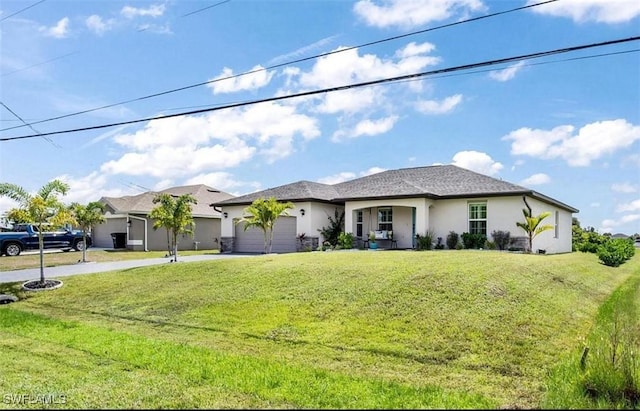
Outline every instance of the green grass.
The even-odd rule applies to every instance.
[[[49,404],[59,408],[454,408],[539,407],[548,390],[550,372],[583,345],[602,304],[626,281],[640,276],[640,258],[636,256],[617,269],[601,265],[594,255],[579,253],[546,256],[467,250],[427,252],[344,252],[304,253],[145,267],[109,273],[65,277],[65,285],[59,290],[26,294],[7,284],[1,292],[16,291],[23,300],[0,307],[0,362],[3,372],[0,393],[56,394],[64,395],[66,404]],[[0,408],[42,408],[42,404],[16,404],[4,402]]]
[[[120,249],[110,250],[96,249],[88,248],[86,255],[86,261],[91,262],[105,262],[165,257],[168,251],[135,251]],[[29,254],[22,254],[16,257],[8,257],[4,256],[0,257],[0,271],[9,271],[23,269],[40,268],[39,252]],[[46,252],[44,255],[44,267],[50,267],[64,265],[75,264],[82,259],[82,252],[69,251],[71,252]],[[219,250],[186,250],[178,252],[178,258],[181,256],[211,254],[218,254]]]

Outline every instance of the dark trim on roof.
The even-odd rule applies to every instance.
[[[327,200],[308,197],[308,198],[282,199],[277,199],[278,201],[287,202],[312,202],[329,204],[340,205],[344,205],[344,202],[337,199]],[[247,206],[252,204],[254,201],[233,201],[233,199],[229,199],[232,201],[226,200],[222,202],[218,202],[209,204],[210,207],[215,207],[234,206],[243,205]]]

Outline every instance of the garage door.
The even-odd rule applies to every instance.
[[[274,253],[296,252],[296,217],[280,217],[276,222],[274,232],[271,251]],[[235,226],[235,252],[241,252],[260,253],[264,252],[264,234],[262,230],[254,227],[244,230],[244,223],[240,223]]]

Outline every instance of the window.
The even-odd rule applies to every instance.
[[[392,208],[378,208],[378,230],[384,230],[391,231],[393,230],[392,223],[393,218],[392,217]]]
[[[363,212],[364,211],[360,210],[356,212],[356,236],[358,237],[362,237],[363,235]]]
[[[482,234],[486,236],[487,232],[487,206],[485,202],[481,203],[469,203],[469,234]]]

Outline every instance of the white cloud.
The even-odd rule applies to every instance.
[[[391,129],[399,117],[395,116],[389,116],[391,117],[382,118],[377,120],[373,120],[367,119],[362,121],[357,124],[354,130],[354,137],[358,137],[363,135],[367,136],[371,136],[385,133]]]
[[[203,116],[185,116],[151,121],[142,129],[132,134],[118,134],[113,140],[123,148],[130,151],[118,158],[102,165],[101,170],[105,173],[139,175],[149,175],[160,178],[187,177],[194,174],[236,166],[253,158],[256,153],[263,154],[271,162],[289,155],[293,152],[294,139],[310,140],[320,135],[315,119],[295,112],[295,108],[271,103],[262,103],[243,108],[216,111]]]
[[[257,65],[250,70],[250,74],[238,75],[234,75],[232,69],[226,67],[223,69],[221,74],[208,81],[212,82],[206,85],[211,88],[214,94],[225,93],[230,93],[245,90],[254,90],[266,86],[270,81],[274,74],[274,72],[269,72],[259,65]]]
[[[339,36],[334,35],[322,39],[318,41],[308,45],[300,48],[292,52],[277,56],[271,59],[267,64],[269,66],[275,65],[292,60],[300,58],[306,54],[322,48],[332,42]]]
[[[365,119],[359,122],[353,127],[349,129],[340,129],[334,133],[331,140],[334,142],[339,142],[345,139],[351,139],[366,136],[372,136],[385,133],[393,127],[398,118],[397,116],[391,116],[375,120]]]
[[[503,168],[502,164],[493,160],[490,156],[485,153],[474,151],[461,151],[454,155],[452,164],[457,166],[491,176],[495,175]]]
[[[229,192],[240,187],[250,187],[252,191],[259,189],[261,186],[259,182],[254,181],[248,182],[235,180],[232,174],[225,172],[212,172],[210,173],[205,173],[194,176],[185,181],[184,185],[204,184],[222,191]]]
[[[67,37],[69,29],[69,23],[70,21],[68,17],[65,17],[58,21],[56,25],[51,27],[40,27],[39,30],[47,36],[57,38],[63,38]]]
[[[384,27],[395,26],[403,28],[409,28],[423,25],[430,22],[444,20],[451,17],[455,14],[459,14],[464,18],[468,13],[483,11],[484,7],[483,3],[479,0],[390,0],[382,1],[380,5],[371,0],[360,0],[355,4],[353,9],[356,15],[363,19],[369,25],[379,27]]]
[[[525,179],[520,182],[520,185],[527,186],[536,185],[540,185],[549,183],[551,181],[550,177],[546,174],[542,173],[537,173]]]
[[[589,206],[593,208],[598,208],[602,205],[598,202],[591,202]]]
[[[627,203],[621,204],[616,207],[616,211],[619,212],[631,212],[640,211],[640,199],[638,199]]]
[[[376,167],[372,167],[362,172],[360,172],[360,176],[366,176],[379,173],[387,170],[386,168]]]
[[[371,88],[362,88],[360,89],[355,89],[343,90],[327,94],[323,99],[322,102],[315,107],[315,111],[326,114],[334,114],[342,112],[347,113],[357,113],[365,108],[374,106],[377,104],[382,104],[384,95],[383,92],[378,91]]]
[[[98,35],[101,35],[108,31],[112,29],[114,24],[114,20],[112,19],[105,21],[98,15],[90,15],[85,21],[85,25],[92,31]]]
[[[356,178],[356,174],[352,172],[342,172],[340,173],[324,177],[318,179],[317,182],[325,184],[329,184],[331,185],[336,184]]]
[[[66,174],[54,177],[68,184],[70,188],[67,195],[60,198],[64,203],[69,204],[73,202],[77,202],[81,204],[86,204],[93,201],[98,201],[102,196],[113,197],[117,197],[130,194],[129,190],[108,188],[108,177],[98,171],[94,171],[88,175],[77,178]]]
[[[152,5],[147,8],[139,8],[128,6],[124,6],[121,11],[121,13],[125,18],[132,19],[135,17],[142,16],[159,17],[163,15],[165,10],[165,4],[158,4],[156,5]]]
[[[526,61],[521,61],[517,63],[506,68],[502,70],[491,71],[489,74],[490,78],[498,81],[503,82],[513,79],[518,72],[524,67]]]
[[[450,96],[440,101],[434,100],[424,100],[418,101],[415,105],[416,110],[424,114],[445,114],[451,112],[454,108],[459,105],[464,97],[460,94],[455,94],[457,95]]]
[[[634,193],[638,191],[636,186],[627,182],[623,182],[625,183],[616,183],[612,184],[611,188],[613,192],[628,193]]]
[[[624,216],[621,218],[616,220],[610,219],[606,219],[602,221],[601,226],[598,231],[602,233],[606,233],[625,232],[628,234],[632,234],[638,231],[628,226],[632,223],[636,221],[640,221],[640,214],[630,214]]]
[[[604,156],[629,147],[636,141],[640,139],[640,126],[635,126],[622,119],[591,123],[583,127],[574,135],[574,127],[570,125],[559,126],[551,130],[545,130],[522,128],[512,132],[501,139],[513,141],[511,147],[511,154],[518,155],[526,155],[545,159],[562,158],[571,166],[588,166],[591,162]]]
[[[640,15],[640,2],[633,0],[563,0],[556,2],[547,4],[529,9],[536,13],[562,17],[568,17],[579,23],[591,21],[610,24],[627,22]],[[528,5],[538,3],[538,0],[528,0]]]
[[[437,64],[442,60],[438,57],[423,55],[434,48],[428,42],[421,45],[406,46],[395,54],[401,57],[395,61],[388,59],[381,59],[372,54],[358,55],[358,49],[345,50],[345,47],[339,47],[333,51],[344,50],[338,53],[327,55],[317,60],[311,71],[302,73],[299,78],[300,85],[304,88],[309,89],[327,88],[340,86],[415,73],[429,66]]]

